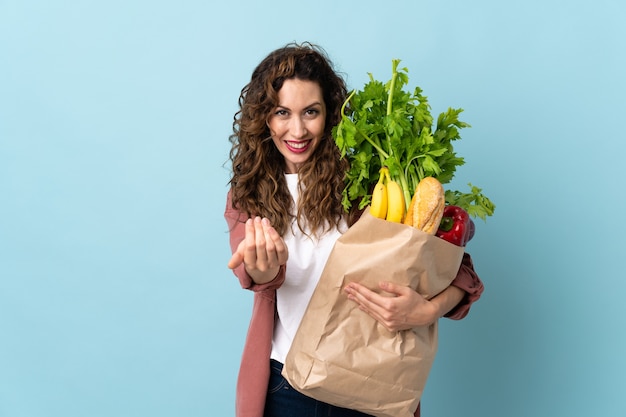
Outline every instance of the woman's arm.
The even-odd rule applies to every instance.
[[[344,289],[350,299],[358,303],[360,309],[368,313],[391,331],[398,331],[431,324],[441,317],[448,317],[454,319],[459,319],[466,316],[472,303],[479,299],[483,289],[483,285],[474,270],[470,256],[465,254],[457,276],[450,286],[429,301],[409,287],[399,285],[384,281],[379,284],[380,289],[394,296],[379,294],[355,282],[348,284]]]
[[[280,286],[284,280],[285,265],[288,254],[286,246],[282,239],[268,221],[260,218],[252,219],[232,207],[230,193],[227,198],[226,208],[224,215],[228,225],[230,234],[230,244],[233,254],[228,264],[240,281],[242,287],[257,291],[265,289],[269,286]]]
[[[482,282],[474,269],[472,258],[469,253],[464,253],[461,265],[456,277],[450,285],[463,290],[464,296],[452,309],[445,313],[444,317],[456,320],[462,319],[468,314],[472,304],[478,300],[484,291],[484,286]]]

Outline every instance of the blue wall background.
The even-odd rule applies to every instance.
[[[623,256],[625,230],[624,219],[626,56],[626,7],[621,1],[371,1],[294,3],[174,1],[70,1],[0,0],[0,417],[103,416],[232,416],[236,373],[250,312],[251,294],[241,290],[226,265],[229,253],[223,212],[227,178],[228,138],[239,92],[256,64],[271,50],[293,40],[321,43],[353,88],[361,88],[370,71],[379,79],[388,80],[391,60],[399,57],[410,70],[410,86],[421,85],[437,114],[450,106],[465,108],[464,120],[472,124],[457,147],[468,163],[458,171],[456,184],[476,183],[497,205],[496,216],[478,225],[478,233],[468,249],[486,286],[485,295],[463,322],[442,321],[439,352],[424,397],[425,416],[623,416],[626,358]]]

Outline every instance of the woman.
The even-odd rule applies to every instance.
[[[365,416],[365,414],[324,404],[302,395],[289,386],[280,374],[288,350],[335,240],[360,216],[356,211],[346,215],[341,204],[341,197],[346,161],[341,158],[330,131],[340,121],[340,109],[346,97],[347,90],[343,79],[333,70],[331,62],[319,47],[307,44],[289,44],[269,54],[254,70],[250,82],[243,88],[239,100],[240,109],[235,116],[231,141],[232,175],[225,214],[230,231],[230,242],[233,253],[228,265],[239,279],[242,287],[254,291],[253,312],[243,353],[237,388],[236,417],[316,416],[323,409],[324,415],[343,416]],[[409,288],[388,283],[381,277],[381,288],[397,297],[383,297],[359,284],[352,284],[345,289],[347,297],[393,332],[432,323],[442,316],[459,319],[464,317],[483,291],[483,286],[473,269],[471,258],[466,254],[457,276],[452,285],[431,300],[427,300]]]

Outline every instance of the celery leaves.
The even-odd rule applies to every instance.
[[[387,166],[393,179],[400,184],[404,192],[407,206],[419,181],[428,176],[436,177],[443,185],[449,183],[453,178],[458,167],[464,164],[464,159],[456,154],[453,145],[454,141],[461,139],[460,130],[471,126],[458,118],[463,110],[450,108],[438,116],[435,124],[427,98],[418,86],[411,92],[404,90],[409,81],[407,68],[397,68],[401,60],[393,59],[392,64],[392,78],[385,83],[375,80],[372,73],[362,90],[352,92],[342,107],[342,120],[333,130],[334,139],[343,157],[348,159],[351,168],[346,172],[342,203],[346,212],[356,202],[361,210],[371,203],[371,192],[378,179],[378,172],[382,166]],[[470,215],[484,219],[494,213],[495,205],[483,195],[481,189],[470,184],[470,192],[464,193],[454,190],[446,190],[446,202],[464,208]]]

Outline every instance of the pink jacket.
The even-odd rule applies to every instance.
[[[276,310],[276,289],[281,286],[285,278],[285,266],[281,268],[276,278],[267,284],[259,285],[254,283],[241,264],[234,272],[243,288],[254,292],[253,310],[243,351],[236,392],[236,417],[263,417],[266,393],[269,380],[270,370],[269,363]],[[445,316],[457,320],[466,316],[472,303],[479,299],[484,289],[483,285],[473,268],[471,257],[466,253],[464,257],[458,274],[452,284],[466,291],[466,297],[462,302]],[[246,215],[232,209],[229,192],[226,208],[224,215],[230,231],[230,243],[233,253],[245,236],[244,224],[247,219]],[[419,406],[414,416],[419,417],[420,410]]]

